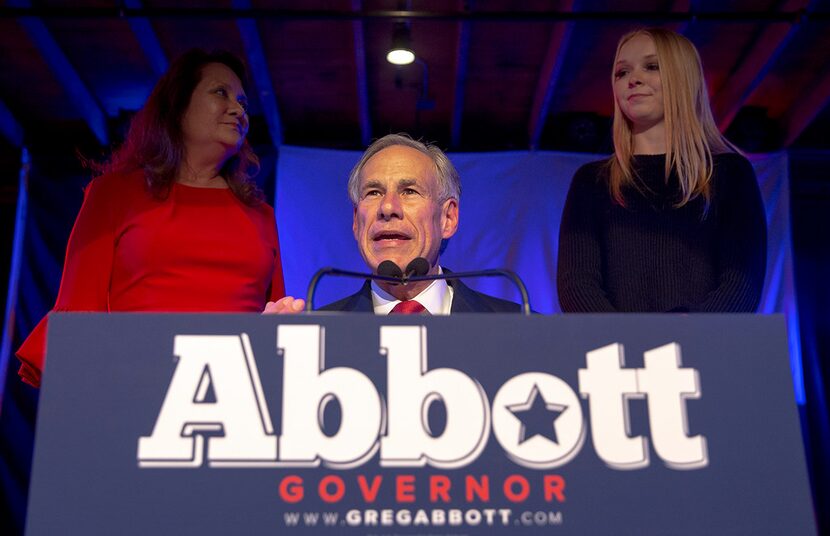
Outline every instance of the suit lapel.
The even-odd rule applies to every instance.
[[[453,295],[451,307],[451,313],[455,313],[478,312],[486,310],[474,292],[459,280],[453,279],[447,282],[453,287]],[[444,268],[444,272],[451,273],[449,271]]]
[[[367,280],[358,292],[348,297],[343,304],[338,309],[345,312],[352,312],[373,313],[374,311],[371,295],[371,283]]]
[[[358,293],[354,295],[355,298],[353,311],[358,312],[374,313],[374,308],[371,293],[371,284],[368,279]]]

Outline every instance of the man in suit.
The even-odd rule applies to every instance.
[[[443,242],[454,235],[458,227],[461,186],[458,173],[446,155],[437,147],[414,140],[408,136],[394,134],[383,137],[371,144],[350,174],[348,185],[349,194],[354,206],[353,232],[363,259],[375,274],[381,262],[389,260],[403,268],[419,256],[429,262],[429,274],[452,273],[439,265],[439,256]],[[325,310],[384,313],[401,312],[439,315],[464,312],[519,312],[519,305],[474,291],[458,280],[451,279],[400,284],[367,281],[357,293],[321,308]]]

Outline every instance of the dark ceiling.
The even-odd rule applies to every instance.
[[[252,137],[255,144],[284,144],[358,149],[385,133],[403,131],[435,141],[450,150],[540,149],[601,152],[609,150],[610,72],[616,41],[626,30],[646,25],[664,25],[684,33],[700,48],[716,117],[720,128],[747,151],[768,151],[788,147],[830,148],[830,2],[751,0],[483,0],[477,1],[397,0],[201,0],[193,3],[160,0],[4,1],[0,5],[0,152],[26,144],[92,141],[106,147],[117,142],[125,120],[143,101],[170,59],[192,47],[227,49],[243,57],[251,68]],[[384,60],[396,21],[408,23],[419,63],[397,68]]]

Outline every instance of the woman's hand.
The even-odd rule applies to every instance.
[[[286,296],[274,302],[268,301],[263,311],[263,314],[296,314],[302,312],[305,307],[305,300],[288,296]]]

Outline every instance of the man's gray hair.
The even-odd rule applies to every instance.
[[[384,149],[394,146],[403,146],[412,148],[430,157],[435,167],[435,174],[438,182],[439,194],[438,202],[442,203],[448,199],[460,200],[461,190],[460,178],[456,169],[444,152],[435,145],[415,140],[408,134],[389,134],[373,142],[366,150],[359,161],[351,171],[348,182],[348,193],[354,205],[358,205],[360,194],[360,174],[369,159]]]

